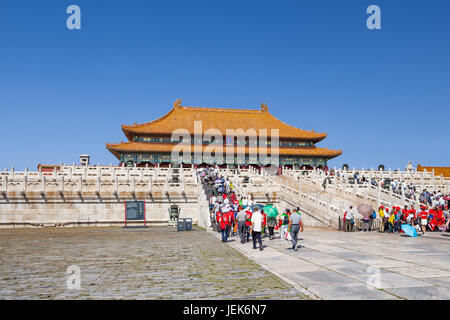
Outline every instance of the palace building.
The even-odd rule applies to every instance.
[[[106,148],[123,164],[128,166],[166,165],[175,163],[172,151],[181,146],[191,154],[177,163],[200,165],[211,164],[223,165],[231,164],[262,166],[274,163],[273,158],[277,158],[277,164],[283,166],[304,167],[326,167],[328,160],[342,154],[342,150],[332,150],[315,146],[327,136],[327,134],[299,129],[282,122],[269,113],[267,105],[262,104],[260,110],[196,107],[181,106],[181,100],[177,100],[171,110],[161,118],[147,123],[130,125],[122,125],[122,129],[128,141],[115,144],[106,144]],[[270,163],[262,154],[270,158]],[[219,152],[224,157],[217,157]],[[197,157],[199,151],[203,156]],[[180,132],[184,135],[181,139]],[[230,149],[232,154],[230,159]]]

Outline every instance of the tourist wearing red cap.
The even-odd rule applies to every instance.
[[[402,223],[406,223],[407,219],[409,215],[409,212],[408,207],[409,206],[405,205],[401,212],[402,214]]]
[[[389,208],[385,207],[384,212],[385,210],[384,217],[384,225],[383,230],[384,232],[388,232],[390,227],[389,219],[390,217]]]
[[[428,212],[426,210],[427,207],[425,206],[421,206],[421,210],[422,210],[419,214],[419,216],[421,220],[421,225],[422,235],[425,235],[426,225],[427,227],[428,221]]]
[[[252,214],[253,214],[251,209],[252,208],[248,207],[245,209],[246,217],[246,238],[245,236],[246,242],[249,242],[250,234],[251,222]]]

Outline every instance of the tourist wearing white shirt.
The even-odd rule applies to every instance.
[[[259,250],[261,251],[263,250],[262,243],[261,235],[262,227],[263,220],[261,212],[259,210],[255,210],[255,211],[252,215],[251,222],[252,224],[251,229],[253,244],[253,249],[256,249],[256,243],[258,240],[259,246]]]

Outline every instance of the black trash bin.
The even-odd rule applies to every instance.
[[[192,230],[192,218],[187,218],[183,219],[185,220],[185,230],[187,231]]]
[[[185,219],[178,219],[177,224],[177,231],[185,231],[186,227]]]
[[[185,231],[192,230],[192,218],[180,218],[182,219],[178,219],[177,224],[177,231]]]

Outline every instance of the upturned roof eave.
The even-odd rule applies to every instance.
[[[138,153],[155,152],[167,153],[173,151],[166,147],[169,145],[161,143],[130,142],[124,142],[116,144],[107,144],[106,148],[118,158],[121,157],[117,154],[120,152],[134,152]],[[283,155],[301,156],[310,157],[318,157],[330,159],[334,158],[342,154],[342,150],[336,150],[324,148],[303,149],[301,148],[280,148]],[[271,148],[245,147],[244,149],[244,153],[257,152],[264,151],[270,154]],[[233,147],[235,153],[240,153],[240,147]],[[202,145],[202,153],[207,146],[208,145]],[[223,152],[226,152],[227,146],[223,146]],[[306,154],[302,154],[300,150],[304,150]],[[171,145],[173,150],[176,145]],[[307,155],[307,153],[312,151],[314,152]],[[194,149],[190,150],[194,152]]]

